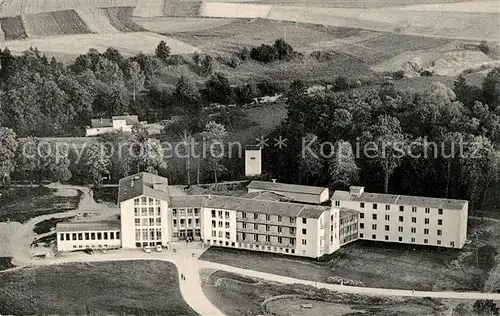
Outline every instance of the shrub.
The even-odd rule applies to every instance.
[[[246,47],[244,47],[241,52],[239,58],[242,60],[240,61],[245,61],[250,59],[251,58],[250,55],[251,55],[250,50]]]
[[[405,76],[405,72],[403,70],[399,70],[394,72],[393,73],[392,75],[393,79],[398,80],[404,79]]]
[[[481,41],[481,43],[477,46],[479,50],[485,54],[489,54],[490,53],[490,49],[486,41]]]
[[[288,61],[297,58],[301,58],[302,54],[297,54],[289,44],[282,39],[277,39],[273,46],[262,44],[261,46],[253,48],[250,53],[250,57],[255,60],[266,63],[272,62],[278,60],[284,60]]]
[[[232,56],[230,63],[229,61],[229,66],[233,68],[237,68],[241,63],[241,59],[239,57],[235,56],[233,58]]]

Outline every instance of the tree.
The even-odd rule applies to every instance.
[[[201,62],[201,71],[203,75],[208,75],[212,73],[213,69],[213,59],[210,55],[206,55]]]
[[[332,186],[348,187],[353,184],[357,182],[359,178],[359,168],[355,160],[355,156],[353,153],[351,143],[341,140],[335,144],[334,148],[335,152],[329,162],[329,170]]]
[[[4,127],[0,127],[0,170],[4,185],[10,177],[10,174],[13,170],[14,172],[16,151],[18,146],[18,142],[17,137],[15,133],[12,129]]]
[[[493,109],[500,105],[500,67],[495,67],[489,72],[483,81],[482,85],[483,95],[483,102],[489,105]]]
[[[144,170],[151,173],[157,173],[167,168],[167,163],[165,160],[163,149],[160,141],[152,138],[148,138],[144,144],[140,154],[138,158],[138,165],[139,169]]]
[[[110,47],[101,55],[105,58],[111,61],[117,65],[121,68],[124,63],[125,59],[124,58],[121,54],[120,51],[115,48],[111,47]]]
[[[204,94],[207,100],[207,101],[215,103],[224,104],[230,104],[232,99],[232,89],[227,78],[221,73],[215,73],[205,84]]]
[[[282,39],[277,39],[274,44],[274,47],[277,52],[278,58],[280,60],[292,60],[294,56],[294,51],[291,45],[286,42],[285,41],[285,40],[281,38]]]
[[[403,134],[399,120],[397,118],[386,115],[382,115],[378,117],[377,121],[363,137],[369,141],[365,143],[365,150],[370,150],[371,152],[369,158],[381,166],[384,173],[384,192],[388,194],[389,184],[389,180],[395,169],[400,165],[402,156],[403,157],[406,144],[405,138]]]
[[[477,300],[473,305],[473,312],[475,316],[498,316],[499,314],[499,308],[496,303],[492,300]]]
[[[145,76],[143,72],[141,70],[140,65],[136,62],[131,62],[128,67],[127,78],[126,84],[129,89],[132,90],[132,93],[134,105],[136,104],[136,94],[142,90],[144,89],[145,80]]]
[[[156,48],[155,53],[156,57],[157,57],[162,61],[165,63],[167,62],[170,56],[171,51],[170,48],[165,41],[161,41]]]
[[[102,184],[104,175],[109,174],[110,172],[109,168],[111,164],[109,157],[107,153],[104,145],[100,143],[95,143],[86,150],[84,161],[84,164],[86,168],[87,174],[92,180],[93,183],[96,188],[100,187]]]
[[[225,155],[225,146],[227,141],[228,133],[223,125],[222,125],[212,121],[206,124],[205,129],[201,134],[203,141],[207,146],[209,150],[207,157],[207,161],[209,166],[214,173],[214,181],[217,182],[219,173],[226,170],[224,166],[220,163]]]
[[[317,141],[318,137],[312,133],[308,133],[304,138],[303,143],[306,144],[311,144],[307,150],[303,150],[300,154],[300,158],[299,181],[307,183],[317,182],[321,174],[323,166],[322,158],[320,154],[320,150],[319,145]]]

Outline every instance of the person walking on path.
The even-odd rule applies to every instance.
[[[181,279],[184,280],[184,276],[185,275],[181,274]]]

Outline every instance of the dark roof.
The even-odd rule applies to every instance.
[[[347,217],[351,215],[357,215],[361,212],[358,211],[346,208],[341,208],[340,211],[340,218],[343,218]]]
[[[323,187],[307,186],[303,185],[289,184],[283,183],[262,181],[254,180],[246,187],[249,189],[254,189],[272,191],[279,191],[284,192],[306,194],[315,195],[319,195],[327,188]]]
[[[336,190],[332,196],[332,200],[347,201],[355,201],[371,203],[394,204],[410,206],[434,208],[453,209],[461,210],[467,202],[466,200],[462,200],[438,198],[414,196],[398,195],[371,193],[364,193],[360,195],[352,195],[346,191],[342,191]]]
[[[159,190],[153,188],[154,184],[168,184],[168,179],[160,176],[144,172],[137,174],[133,175],[120,179],[119,184],[118,203],[138,197],[142,195],[150,197],[168,201],[169,200],[168,187],[169,186],[165,186],[166,191]]]
[[[290,201],[290,199],[285,197],[285,196],[272,192],[266,191],[263,191],[259,192],[251,192],[241,197],[245,198],[256,199],[260,200],[275,201]]]
[[[75,232],[96,231],[103,231],[116,230],[120,230],[120,225],[121,227],[120,221],[104,221],[100,222],[83,222],[61,223],[56,223],[56,232]]]
[[[112,118],[113,122],[115,120],[124,120],[126,121],[126,125],[135,125],[139,124],[139,120],[137,115],[127,115],[123,116],[113,116]]]
[[[321,206],[282,202],[253,199],[237,197],[210,195],[194,195],[190,196],[174,196],[170,197],[170,208],[195,207],[199,207],[219,209],[252,212],[273,215],[277,215],[294,217],[318,218],[323,213],[331,208],[328,206]]]

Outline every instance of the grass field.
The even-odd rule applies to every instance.
[[[50,232],[53,228],[55,229],[57,223],[66,222],[70,221],[70,220],[75,217],[68,217],[64,218],[51,218],[47,220],[42,221],[36,224],[34,229],[33,230],[34,232],[38,234],[42,234]]]
[[[93,188],[93,194],[94,200],[104,202],[108,202],[116,204],[117,200],[118,192],[118,188],[108,187],[104,187],[97,189]]]
[[[471,220],[469,230],[471,234],[480,233],[479,239],[461,250],[383,243],[357,241],[346,246],[319,262],[315,260],[233,249],[211,248],[202,255],[201,259],[239,267],[302,279],[322,282],[326,282],[329,276],[337,276],[363,282],[366,287],[374,287],[423,290],[482,290],[488,278],[488,273],[493,270],[496,252],[500,253],[498,245],[500,238],[500,223],[490,223],[486,229],[476,221]]]
[[[441,301],[423,298],[422,299],[381,297],[370,297],[362,295],[343,294],[314,287],[294,284],[290,285],[268,282],[264,280],[245,277],[237,274],[206,269],[201,271],[202,281],[202,287],[206,296],[222,311],[227,315],[238,316],[270,314],[279,316],[300,315],[322,315],[341,316],[346,315],[397,316],[428,316],[447,315],[442,312],[447,309]],[[300,304],[312,304],[313,308],[309,310],[300,308]]]
[[[80,198],[81,193],[76,196],[58,196],[54,194],[54,190],[43,187],[15,187],[3,191],[0,200],[0,222],[9,220],[14,221],[24,222],[34,217],[44,214],[58,213],[77,208]]]
[[[11,262],[11,258],[9,257],[0,257],[0,271],[3,270],[11,268],[15,267],[13,266]]]
[[[22,16],[23,22],[28,37],[41,37],[54,35],[83,34],[92,32],[74,10],[69,10],[65,11],[61,11],[44,13],[27,15]]]
[[[179,291],[177,271],[174,265],[170,263],[157,261],[121,261],[117,262],[78,263],[22,269],[4,274],[0,280],[0,314],[7,315],[11,314],[20,315],[48,315],[158,315],[197,315],[183,300]]]

